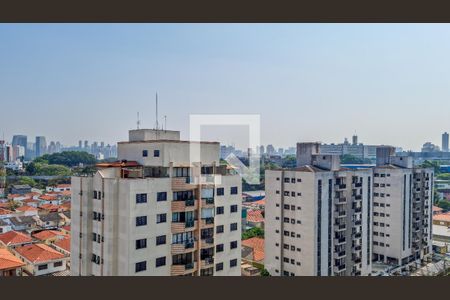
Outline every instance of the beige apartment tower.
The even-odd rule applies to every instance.
[[[72,217],[71,276],[212,276],[240,276],[241,238],[241,178],[226,166],[219,165],[219,143],[181,141],[179,131],[139,129],[129,131],[129,141],[118,143],[118,162],[99,164],[97,172],[92,176],[77,176],[72,178]],[[200,161],[190,162],[190,146],[193,142],[200,145]]]
[[[265,267],[272,276],[362,276],[371,274],[372,258],[372,169],[351,170],[341,168],[339,156],[320,154],[319,143],[297,143],[297,169],[266,170],[265,255]]]
[[[395,156],[393,147],[382,147],[377,150],[377,165],[374,170],[373,221],[373,250],[375,260],[392,265],[404,267],[412,263],[421,262],[430,258],[432,251],[432,212],[433,194],[432,190],[434,173],[433,169],[419,168],[414,166],[412,157],[404,156]]]

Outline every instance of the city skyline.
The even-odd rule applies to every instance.
[[[441,134],[450,128],[445,113],[450,108],[448,83],[450,66],[446,59],[450,43],[445,37],[450,34],[450,26],[446,24],[357,24],[281,24],[277,25],[209,24],[87,25],[0,25],[0,37],[4,42],[0,48],[0,88],[4,111],[20,111],[20,118],[14,113],[3,115],[0,126],[7,140],[22,132],[30,136],[45,136],[52,141],[56,135],[62,143],[76,145],[78,140],[72,138],[83,134],[87,140],[104,140],[107,144],[126,140],[126,129],[136,128],[136,112],[141,113],[141,128],[154,128],[154,100],[156,91],[160,96],[160,123],[165,114],[168,118],[168,129],[181,130],[183,139],[189,139],[189,114],[251,113],[261,115],[261,140],[264,145],[271,144],[286,148],[302,141],[320,141],[326,143],[338,143],[355,132],[365,144],[394,145],[418,151],[426,141],[440,145]],[[243,137],[224,134],[221,139],[225,144],[236,141],[238,145]]]

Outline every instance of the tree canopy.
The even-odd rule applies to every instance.
[[[34,162],[29,163],[26,168],[26,173],[31,176],[70,176],[71,174],[71,169],[64,165],[51,164],[53,165],[32,161]]]
[[[62,151],[64,152],[50,154],[46,154],[40,157],[36,158],[33,162],[38,163],[44,163],[50,165],[62,165],[68,167],[75,167],[81,164],[85,165],[94,165],[97,161],[94,155],[88,153],[83,151]]]
[[[370,159],[364,158],[366,159],[359,158],[355,156],[348,154],[343,154],[345,155],[341,155],[340,159],[342,164],[368,164],[372,163]]]
[[[252,228],[243,232],[242,236],[242,240],[245,240],[254,237],[259,237],[264,238],[264,230],[258,227],[253,227],[255,228]]]

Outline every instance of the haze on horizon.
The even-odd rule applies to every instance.
[[[419,151],[423,143],[430,141],[440,146],[442,133],[450,130],[450,24],[444,24],[0,24],[0,131],[9,142],[14,134],[27,134],[32,140],[37,134],[68,145],[76,145],[79,139],[112,143],[127,139],[127,131],[136,127],[136,112],[141,114],[141,128],[153,128],[155,120],[154,98],[157,91],[160,99],[160,121],[167,114],[169,129],[180,130],[184,139],[189,138],[189,114],[261,114],[261,143],[287,148],[299,141],[316,141],[339,143],[357,133],[360,141],[366,144],[388,144]],[[245,149],[246,130],[221,128],[204,134],[205,139],[216,139]]]

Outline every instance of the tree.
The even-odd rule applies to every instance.
[[[71,170],[67,166],[61,165],[51,165],[43,163],[33,161],[26,166],[26,173],[31,176],[70,176],[71,174]]]
[[[75,167],[81,164],[85,165],[94,165],[97,161],[94,155],[88,153],[83,151],[62,151],[64,152],[50,154],[46,154],[42,156],[35,159],[34,162],[38,163],[42,163],[52,165],[56,164],[57,165],[63,165],[67,167]]]
[[[435,204],[439,207],[445,210],[446,211],[450,210],[450,201],[444,200],[440,200]]]
[[[255,227],[243,232],[242,236],[242,240],[245,240],[254,237],[259,237],[264,238],[264,230],[258,227]]]
[[[440,165],[439,161],[433,161],[425,160],[420,166],[420,167],[425,168],[433,168],[434,170],[435,175],[437,176],[441,173],[440,169]]]
[[[442,180],[450,180],[450,173],[443,173],[439,174],[435,177],[437,177],[437,179]]]
[[[35,180],[29,177],[25,176],[19,179],[18,184],[24,185],[28,185],[32,187],[35,187],[37,184]]]
[[[261,276],[265,277],[269,277],[270,275],[270,273],[266,270],[268,269],[263,268],[263,270],[261,272]]]
[[[368,164],[372,163],[370,159],[364,158],[366,159],[359,158],[355,156],[348,154],[343,154],[345,155],[341,155],[341,163],[344,164]]]
[[[294,155],[288,155],[282,159],[282,167],[285,168],[292,168],[296,167],[296,156]]]

